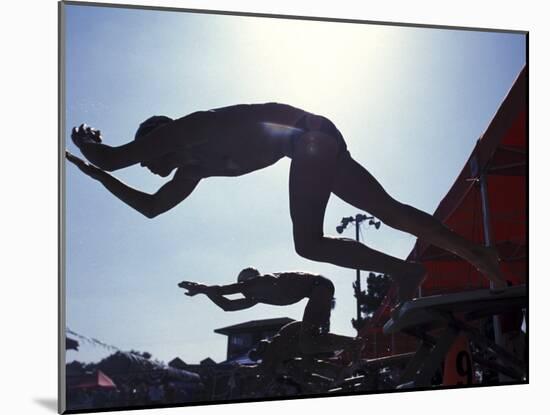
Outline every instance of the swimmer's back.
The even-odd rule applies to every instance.
[[[273,102],[268,103],[252,104],[240,104],[218,108],[211,110],[221,122],[244,122],[248,121],[255,122],[266,122],[284,125],[292,126],[296,125],[301,118],[307,113],[304,110],[285,104]]]

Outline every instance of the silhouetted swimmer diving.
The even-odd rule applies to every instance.
[[[299,344],[303,353],[312,354],[346,349],[357,355],[361,350],[363,342],[361,338],[353,338],[329,333],[331,307],[334,291],[334,286],[330,280],[320,275],[296,271],[267,274],[261,275],[257,269],[249,267],[242,270],[237,277],[237,283],[219,286],[215,285],[210,286],[190,281],[182,281],[177,285],[186,290],[186,295],[193,296],[200,294],[206,295],[212,302],[225,311],[236,311],[250,308],[258,304],[265,304],[281,306],[295,304],[303,299],[308,298],[300,328]],[[229,299],[225,296],[239,293],[243,298],[235,299]]]
[[[472,264],[492,282],[494,291],[503,290],[506,286],[499,267],[499,261],[496,250],[478,245],[453,232],[432,216],[426,213],[392,198],[369,172],[352,158],[341,133],[329,119],[285,104],[267,103],[235,105],[211,110],[195,112],[175,120],[165,116],[153,116],[140,124],[133,141],[116,147],[103,144],[99,131],[83,124],[72,129],[72,139],[90,164],[67,152],[67,158],[89,176],[99,181],[115,196],[147,217],[152,218],[172,208],[187,198],[196,188],[200,181],[213,176],[238,176],[268,167],[284,157],[291,158],[289,189],[290,209],[295,250],[300,255],[313,261],[326,262],[343,267],[389,274],[399,284],[399,298],[401,302],[413,297],[425,274],[425,269],[421,264],[410,262],[379,252],[353,240],[326,236],[323,232],[324,213],[331,193],[355,207],[375,216],[391,227],[406,232],[459,256]],[[174,177],[153,194],[148,194],[128,186],[106,172],[138,164],[165,178],[175,169]]]

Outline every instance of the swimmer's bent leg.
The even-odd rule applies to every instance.
[[[358,340],[351,337],[337,335],[325,332],[329,322],[332,299],[334,294],[334,286],[330,280],[319,276],[314,280],[312,290],[307,304],[305,309],[300,332],[300,347],[303,353],[307,355],[330,352],[351,348]]]
[[[393,199],[370,173],[358,163],[350,157],[340,159],[334,184],[333,192],[344,201],[379,218],[388,225],[399,230],[407,232],[457,255],[465,259],[474,265],[500,287],[504,284],[498,263],[498,258],[494,250],[480,246],[453,232],[433,216],[413,207]]]
[[[323,224],[325,211],[329,196],[333,188],[338,166],[341,158],[349,158],[349,153],[339,154],[341,149],[337,138],[320,131],[311,131],[303,135],[296,143],[291,166],[289,187],[290,193],[290,208],[293,225],[293,234],[296,252],[303,257],[316,261],[329,263],[353,269],[358,269],[388,273],[407,274],[411,272],[410,264],[402,260],[371,249],[360,243],[350,239],[324,237],[323,232]]]

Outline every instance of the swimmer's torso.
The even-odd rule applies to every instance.
[[[213,176],[237,176],[270,166],[287,154],[292,140],[303,133],[301,129],[293,127],[306,112],[286,104],[269,103],[265,104],[247,104],[230,106],[208,111],[200,111],[189,115],[178,120],[182,128],[181,138],[182,147],[178,154],[181,168],[196,172],[204,177]]]
[[[261,303],[275,305],[288,305],[293,304],[309,296],[314,286],[317,276],[310,274],[295,272],[289,273],[275,273],[270,275],[266,275],[247,281],[242,291],[244,296]]]

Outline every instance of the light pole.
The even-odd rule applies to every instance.
[[[356,214],[356,217],[351,216],[342,218],[341,223],[336,227],[336,231],[340,234],[342,234],[345,228],[351,223],[355,223],[355,227],[356,241],[360,243],[360,226],[363,221],[369,220],[368,225],[374,225],[376,229],[379,229],[381,222],[376,220],[375,216],[369,216],[362,214]],[[360,278],[361,270],[357,268],[356,273],[356,280],[354,285],[354,289],[357,303],[357,328],[358,332],[361,325],[362,320],[361,311],[360,297],[361,291],[361,283]]]

